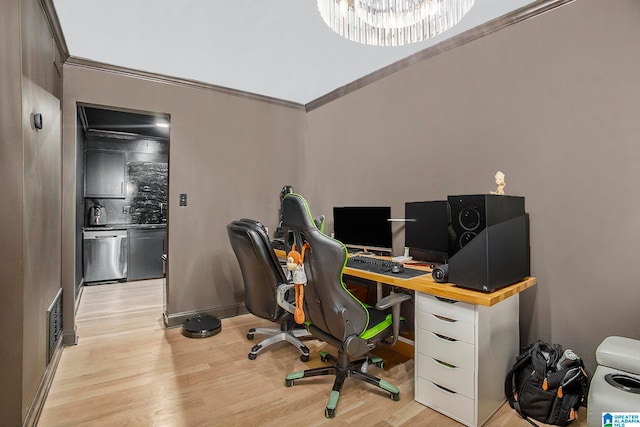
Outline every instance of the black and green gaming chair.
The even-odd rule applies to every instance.
[[[346,247],[340,242],[322,233],[315,225],[307,203],[301,195],[292,193],[285,196],[283,203],[283,234],[286,244],[301,248],[306,242],[310,247],[305,251],[304,262],[307,284],[304,289],[304,313],[308,331],[314,336],[339,350],[337,357],[324,353],[320,354],[323,361],[331,360],[334,364],[330,366],[290,373],[286,376],[285,385],[289,387],[302,378],[324,375],[336,375],[335,381],[325,411],[325,416],[331,418],[335,416],[336,408],[344,381],[349,377],[370,383],[389,393],[392,400],[399,400],[400,393],[397,387],[366,372],[367,365],[371,362],[382,365],[381,358],[361,358],[374,349],[376,343],[391,339],[390,345],[395,344],[400,330],[400,303],[411,296],[404,294],[392,294],[382,300],[374,307],[366,306],[353,296],[344,285],[342,277],[347,257]]]

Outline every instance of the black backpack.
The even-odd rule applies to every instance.
[[[557,370],[557,366],[564,353],[562,346],[558,344],[550,345],[540,340],[527,347],[517,359],[511,370],[507,373],[505,381],[505,394],[510,406],[532,425],[537,426],[530,418],[534,419],[542,423],[565,426],[577,418],[577,412],[580,406],[585,406],[588,394],[588,377],[581,359],[574,360],[565,368]]]

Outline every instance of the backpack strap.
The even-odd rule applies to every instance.
[[[585,369],[584,366],[583,362],[581,360],[580,369],[581,371],[583,375],[582,374],[581,380],[582,394],[582,398],[580,404],[586,408],[587,408],[588,401],[589,385],[589,378],[588,374]]]
[[[529,419],[527,415],[523,413],[518,400],[514,394],[520,391],[516,390],[515,378],[515,374],[520,371],[522,367],[530,362],[532,357],[531,351],[527,351],[524,356],[520,358],[508,372],[505,378],[505,394],[510,406],[517,411],[518,414],[525,420],[533,426],[538,427],[538,425]]]
[[[531,359],[531,353],[527,352],[524,357],[521,357],[507,373],[505,379],[505,395],[511,407],[515,409],[522,415],[520,407],[515,395],[518,390],[516,390],[515,377],[515,373],[521,370],[522,367],[528,363]]]

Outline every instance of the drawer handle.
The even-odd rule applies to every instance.
[[[439,320],[447,322],[451,322],[452,323],[457,322],[457,320],[442,316],[434,314],[432,315],[437,318]]]
[[[445,302],[450,304],[454,304],[458,302],[458,301],[442,297],[436,296],[435,298],[439,300],[440,301]]]
[[[450,341],[457,341],[456,339],[445,336],[434,332],[433,334],[437,337],[443,340]]]
[[[434,385],[443,391],[453,395],[457,394],[457,393],[451,390],[439,385],[435,383],[433,383]]]
[[[448,368],[455,368],[458,366],[436,359],[432,359],[439,364],[444,366]]]

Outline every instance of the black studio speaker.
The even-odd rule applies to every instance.
[[[448,280],[448,264],[442,264],[438,266],[435,266],[432,270],[432,276],[435,282],[442,283],[446,283]]]
[[[501,195],[482,194],[472,195],[449,196],[448,201],[451,214],[448,278],[450,282],[462,287],[489,292],[517,282],[529,276],[529,253],[528,216],[525,212],[524,197]]]

